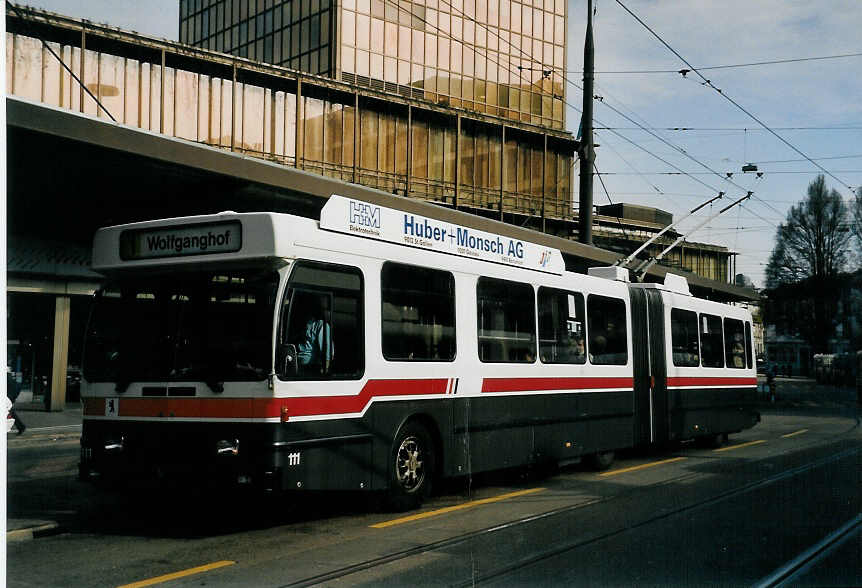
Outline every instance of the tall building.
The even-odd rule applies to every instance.
[[[564,128],[565,8],[564,0],[536,0],[536,6],[512,0],[348,0],[336,5],[327,0],[180,0],[180,40],[184,43],[315,75],[303,81],[301,91],[285,94],[285,109],[295,111],[299,124],[295,144],[285,149],[285,162],[315,172],[566,236],[573,235],[575,214],[572,187],[575,141]],[[268,150],[246,142],[238,147],[251,153]],[[346,86],[320,87],[324,77]]]
[[[559,0],[345,0],[337,4],[328,0],[179,0],[179,36],[181,43],[325,77],[346,85],[359,96],[354,101],[339,92],[315,90],[311,79],[303,82],[300,109],[288,91],[284,102],[301,122],[294,148],[286,147],[284,161],[309,170],[571,238],[577,237],[575,198],[572,189],[575,143],[565,128],[567,1]],[[672,221],[669,213],[627,204],[595,207],[594,244],[625,256]],[[663,264],[688,270],[713,280],[726,281],[733,275],[734,254],[719,246],[687,241],[666,255]],[[672,231],[647,250],[654,256],[680,235]],[[267,148],[242,141],[239,149],[268,156]]]
[[[180,0],[180,42],[324,76],[363,86],[551,128],[564,130],[566,18],[566,0],[428,0],[345,0],[340,4],[331,4],[329,0]]]

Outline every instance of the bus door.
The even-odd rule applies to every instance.
[[[634,437],[636,445],[663,443],[668,439],[668,428],[669,424],[664,343],[664,305],[659,291],[640,288],[631,288],[634,386]]]

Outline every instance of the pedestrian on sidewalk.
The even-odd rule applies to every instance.
[[[770,402],[774,403],[776,398],[776,375],[777,369],[776,364],[772,363],[767,369],[767,396]]]
[[[6,381],[7,385],[6,394],[11,403],[9,410],[9,414],[14,420],[14,426],[16,427],[18,436],[19,435],[23,434],[27,427],[17,414],[14,407],[15,402],[20,392],[20,388],[12,373],[11,369],[7,365],[7,374]]]

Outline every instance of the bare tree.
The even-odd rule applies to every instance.
[[[851,216],[847,206],[837,191],[827,189],[824,178],[821,174],[809,185],[806,199],[791,208],[784,223],[779,225],[776,235],[776,242],[766,269],[767,287],[774,288],[781,285],[797,283],[810,278],[825,279],[834,277],[844,270],[848,261],[848,250],[853,234],[850,230]],[[862,215],[862,211],[856,206],[855,214]]]
[[[862,254],[862,187],[858,187],[856,191],[852,209],[852,224],[853,232],[856,237],[860,252]]]
[[[853,215],[837,191],[826,188],[824,177],[820,174],[808,187],[806,199],[791,208],[784,222],[778,226],[775,244],[766,269],[767,288],[776,292],[780,289],[797,300],[793,321],[797,325],[799,333],[809,340],[816,352],[826,352],[828,340],[834,331],[833,320],[835,313],[834,295],[850,257],[850,246],[854,237],[852,226]]]

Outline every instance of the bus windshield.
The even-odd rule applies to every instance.
[[[122,390],[132,381],[203,381],[213,387],[224,381],[263,380],[272,372],[272,336],[278,273],[269,271],[231,271],[139,277],[115,281],[99,291],[88,325],[84,353],[84,377],[91,382],[105,381],[116,382]]]

